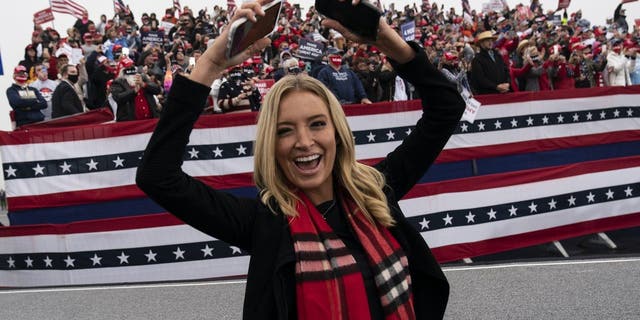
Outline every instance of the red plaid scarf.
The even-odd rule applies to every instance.
[[[370,319],[370,313],[363,279],[355,260],[345,245],[336,235],[312,203],[302,192],[297,195],[302,200],[297,203],[298,217],[291,219],[290,226],[296,257],[296,287],[298,318],[308,320],[350,320]],[[365,251],[372,271],[386,320],[407,319],[415,319],[411,289],[411,282],[407,259],[399,244],[386,228],[378,225],[374,226],[365,218],[352,200],[348,198],[342,200],[343,209],[348,213],[348,221]]]

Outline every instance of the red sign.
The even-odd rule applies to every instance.
[[[557,10],[565,9],[569,7],[571,0],[559,0],[558,8]]]
[[[37,24],[42,24],[54,20],[54,17],[51,8],[48,8],[34,13],[34,23]]]
[[[255,81],[255,85],[258,89],[263,100],[264,97],[272,86],[274,85],[275,81],[276,80],[270,79],[266,79],[262,80],[259,80]]]

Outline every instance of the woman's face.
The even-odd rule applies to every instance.
[[[333,198],[333,186],[332,175],[336,154],[336,146],[335,129],[330,116],[327,105],[316,95],[307,91],[297,91],[291,93],[281,100],[278,114],[276,146],[276,159],[280,168],[289,182],[303,191],[315,205]]]

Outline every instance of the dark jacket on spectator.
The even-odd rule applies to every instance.
[[[6,90],[7,97],[10,105],[14,111],[16,126],[20,126],[24,124],[32,123],[42,121],[44,120],[44,115],[40,110],[47,108],[47,102],[37,89],[28,86],[23,88],[15,83]]]
[[[370,101],[375,102],[381,101],[382,93],[382,89],[380,84],[379,75],[379,70],[372,71],[367,71],[365,72],[361,71],[357,71],[356,73],[362,84],[367,96]]]
[[[499,93],[497,89],[498,84],[505,83],[511,83],[509,74],[509,70],[498,51],[494,50],[495,62],[490,56],[487,50],[482,50],[473,58],[471,71],[472,77],[472,85],[478,94],[492,94]]]
[[[120,77],[113,81],[111,89],[112,96],[118,105],[116,117],[116,121],[125,121],[136,120],[135,109],[135,99],[137,92],[129,84],[125,78]],[[147,84],[143,89],[145,93],[145,97],[154,117],[158,117],[159,111],[154,95],[161,93],[161,87],[149,80],[149,78],[143,75],[143,81]]]
[[[77,93],[73,87],[68,82],[63,80],[56,88],[53,94],[52,99],[52,118],[56,118],[70,115],[83,112],[84,110],[82,103]]]
[[[109,72],[103,67],[97,67],[89,77],[88,92],[88,108],[93,109],[100,108],[105,106],[107,102],[107,98],[106,87],[108,81],[114,78],[113,73]]]

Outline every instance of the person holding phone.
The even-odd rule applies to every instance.
[[[448,299],[449,284],[418,230],[403,215],[397,201],[407,193],[431,165],[454,131],[465,108],[465,103],[457,91],[428,60],[418,44],[405,42],[384,20],[380,20],[376,40],[366,41],[343,27],[338,21],[327,19],[322,24],[338,31],[353,41],[373,44],[391,60],[398,74],[414,84],[422,96],[423,114],[408,137],[382,161],[372,167],[355,161],[355,143],[345,115],[336,97],[319,81],[303,74],[286,76],[275,84],[265,98],[258,118],[254,156],[254,178],[259,191],[258,199],[241,198],[210,187],[182,171],[183,154],[193,127],[201,112],[213,81],[227,68],[239,64],[270,44],[268,37],[258,40],[243,52],[229,58],[225,55],[226,43],[216,41],[200,58],[190,75],[176,77],[165,109],[149,142],[137,172],[136,183],[149,197],[186,223],[205,233],[251,253],[243,309],[243,319],[435,319],[443,317]],[[253,20],[262,15],[264,2],[248,2],[237,9],[232,20],[244,17]],[[226,28],[220,37],[226,39]]]

